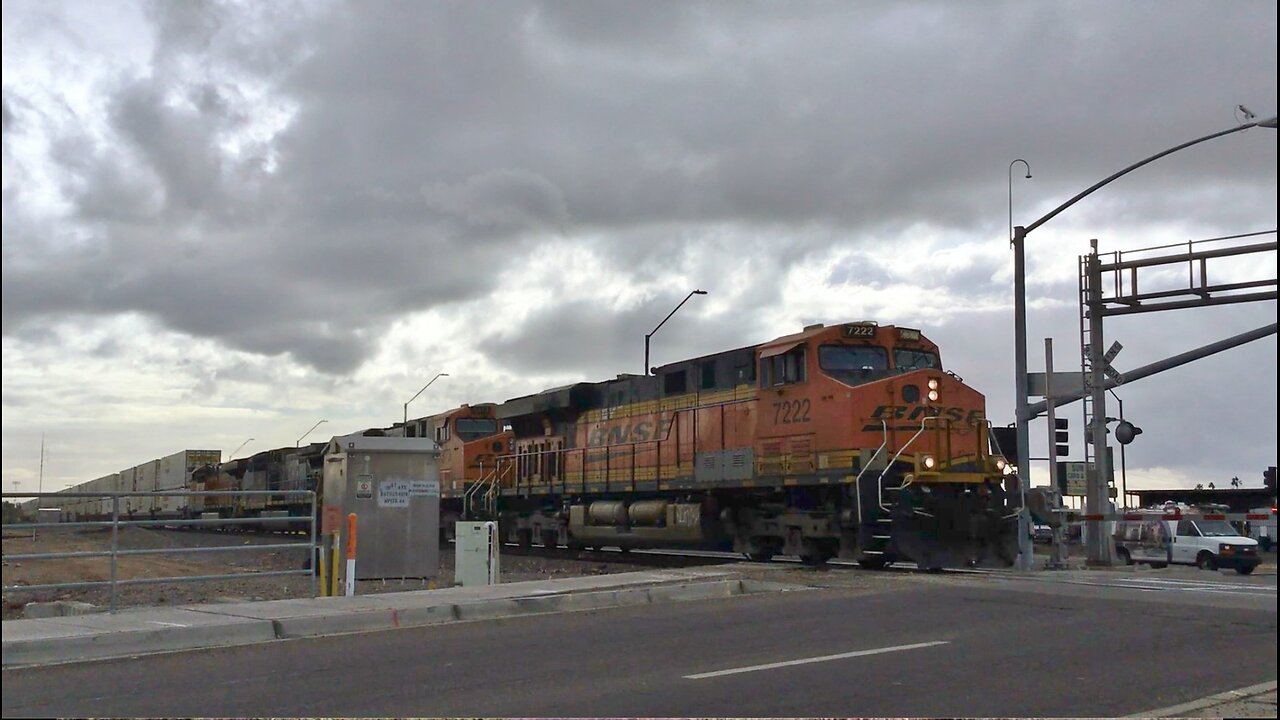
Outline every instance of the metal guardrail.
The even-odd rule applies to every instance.
[[[32,493],[0,493],[2,499],[19,498],[111,498],[111,520],[54,522],[3,523],[4,530],[35,530],[41,528],[111,528],[111,550],[4,554],[0,556],[4,561],[45,560],[97,557],[110,557],[110,580],[3,586],[3,594],[47,590],[72,589],[109,586],[109,612],[117,612],[117,586],[172,582],[193,582],[280,576],[311,575],[311,597],[318,595],[318,581],[313,567],[318,549],[316,492],[308,490],[262,490],[168,491],[149,491]],[[305,569],[207,575],[118,579],[118,557],[125,556],[259,551],[308,547],[309,561]],[[308,525],[309,542],[264,544],[243,546],[219,546],[125,550],[119,548],[119,526],[201,526],[295,524],[304,522]],[[189,497],[302,496],[310,505],[309,516],[280,516],[225,518],[179,518],[136,520],[120,518],[121,497]]]

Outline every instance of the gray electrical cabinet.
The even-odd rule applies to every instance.
[[[347,516],[353,512],[356,516],[356,579],[435,578],[439,568],[439,548],[440,488],[438,468],[439,448],[432,438],[376,437],[350,435],[333,437],[325,451],[322,496],[322,532],[340,534],[341,559],[339,573],[345,582],[346,550],[348,541]]]

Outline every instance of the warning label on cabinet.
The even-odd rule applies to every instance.
[[[440,492],[439,484],[438,480],[412,480],[410,494],[415,497],[424,496],[439,496]]]
[[[406,480],[394,479],[387,479],[379,482],[378,487],[378,506],[383,507],[408,507],[411,490],[410,482]]]
[[[367,499],[373,497],[373,480],[371,476],[357,476],[355,495],[357,499]]]

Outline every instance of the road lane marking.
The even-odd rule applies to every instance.
[[[175,623],[159,621],[147,621],[148,623],[166,626],[175,627],[188,627],[188,625],[179,623]]]
[[[1176,592],[1199,592],[1228,594],[1273,595],[1277,592],[1275,588],[1237,583],[1203,581],[1199,582],[1169,579],[1117,579],[1118,587],[1167,591]]]
[[[714,671],[684,676],[684,679],[701,679],[807,664],[910,650],[949,644],[949,641],[933,641],[923,643],[895,646],[801,659],[737,668]]]
[[[1147,582],[1169,584],[1194,585],[1211,585],[1228,587],[1247,588],[1267,588],[1268,586],[1249,583],[1233,582],[1222,580],[1203,579],[1191,580],[1169,578],[1165,578],[1145,577],[1147,578],[1117,578],[1116,581],[1121,582]]]
[[[1094,582],[1069,580],[1056,582],[1066,585],[1073,585],[1147,591],[1172,592],[1196,592],[1226,594],[1241,594],[1259,596],[1276,594],[1275,589],[1264,588],[1252,589],[1243,589],[1251,586],[1236,586],[1237,590],[1230,587],[1208,585],[1200,586],[1193,586],[1158,584],[1157,581]]]

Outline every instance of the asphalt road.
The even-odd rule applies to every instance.
[[[1275,578],[1196,577],[1193,588],[1177,578],[1150,588],[1152,578],[1078,573],[1031,580],[983,575],[884,574],[876,582],[841,588],[840,571],[812,576],[824,589],[351,635],[83,664],[4,671],[3,716],[43,716],[1117,716],[1167,706],[1277,678]]]

